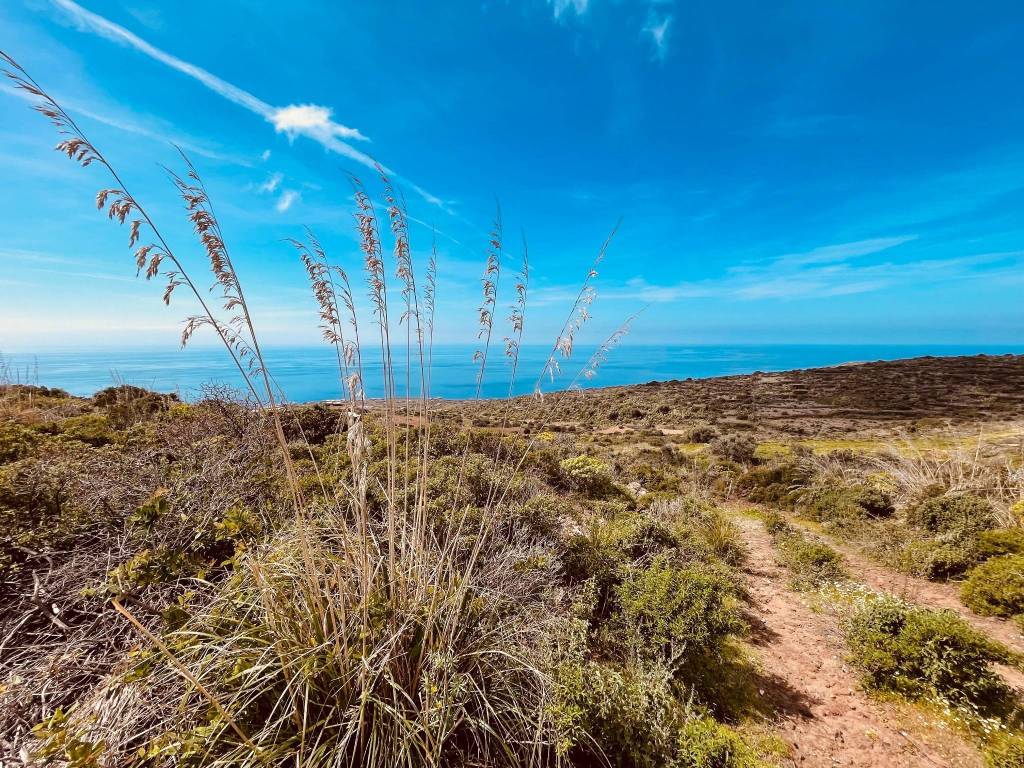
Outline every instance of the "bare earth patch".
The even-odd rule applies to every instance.
[[[780,698],[773,702],[780,713],[780,734],[791,746],[790,766],[907,768],[943,766],[965,768],[983,765],[976,749],[959,736],[912,707],[874,700],[859,688],[856,672],[844,662],[845,646],[834,616],[812,610],[806,599],[788,588],[786,571],[777,564],[771,540],[760,521],[742,516],[735,517],[750,553],[746,570],[751,604],[752,641],[765,671],[778,682],[763,694]]]
[[[1012,621],[995,617],[985,617],[975,614],[959,600],[959,584],[935,582],[896,572],[871,560],[853,549],[848,545],[832,537],[827,537],[830,544],[844,556],[858,580],[874,589],[891,593],[909,602],[937,609],[948,609],[956,612],[976,628],[1018,652],[1024,653],[1024,636]]]

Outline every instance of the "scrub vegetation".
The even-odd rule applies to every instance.
[[[909,706],[939,705],[962,715],[960,731],[937,726],[914,732],[930,749],[895,763],[888,745],[872,758],[877,765],[959,764],[1022,765],[1024,739],[1012,676],[1023,649],[993,640],[980,623],[1024,619],[1024,473],[1019,440],[1024,410],[1024,363],[1018,358],[928,359],[618,388],[542,393],[558,368],[579,368],[573,382],[588,381],[630,327],[625,322],[589,361],[572,362],[573,348],[591,313],[598,268],[612,241],[600,246],[541,371],[520,371],[519,354],[531,291],[528,253],[508,254],[499,210],[484,247],[476,355],[478,389],[489,366],[537,381],[535,397],[438,403],[429,394],[437,274],[435,258],[410,242],[403,199],[383,168],[370,186],[353,179],[354,220],[362,264],[345,270],[311,230],[289,244],[307,275],[325,342],[337,352],[339,400],[321,404],[289,404],[266,363],[239,276],[199,171],[184,154],[169,179],[206,259],[208,275],[180,259],[119,171],[54,99],[10,58],[2,56],[8,74],[61,133],[58,151],[105,177],[95,206],[127,232],[131,262],[147,279],[165,280],[165,303],[187,298],[198,309],[184,321],[182,344],[203,332],[220,341],[246,386],[240,391],[211,386],[189,402],[120,382],[87,398],[8,379],[0,388],[0,763],[96,768],[115,766],[621,766],[625,768],[761,768],[810,756],[808,765],[858,764],[867,732],[903,733],[895,698]],[[839,620],[806,607],[818,596],[856,593],[851,551],[912,577],[951,587],[968,616],[880,593],[837,598]],[[848,687],[867,724],[821,709],[810,691],[838,637],[844,660],[818,688]],[[370,400],[362,378],[371,363],[383,369],[383,391]]]

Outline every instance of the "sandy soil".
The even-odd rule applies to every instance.
[[[946,609],[954,611],[980,631],[1001,642],[1017,652],[1024,653],[1024,636],[1014,622],[995,617],[987,617],[976,615],[961,602],[958,595],[959,587],[956,583],[941,583],[898,573],[873,561],[842,541],[819,533],[814,534],[828,541],[829,545],[841,553],[858,581],[878,591],[890,593],[912,603],[936,609]],[[1024,672],[1016,668],[999,665],[998,670],[1010,685],[1024,693]],[[791,518],[792,524],[801,525],[801,521]]]
[[[804,597],[788,588],[786,571],[776,562],[771,541],[760,521],[742,516],[735,516],[750,552],[746,569],[751,606],[752,641],[764,669],[774,683],[761,694],[772,698],[780,719],[780,734],[793,748],[789,765],[802,767],[909,768],[942,766],[968,768],[983,765],[976,748],[913,708],[872,700],[859,688],[856,674],[844,661],[845,647],[835,618],[827,613],[814,611]]]
[[[957,613],[978,629],[1015,650],[1024,653],[1024,636],[1013,622],[1001,618],[979,616],[970,611],[960,600],[958,595],[959,585],[954,583],[940,583],[895,572],[873,561],[841,541],[828,536],[822,536],[834,548],[844,556],[857,580],[877,590],[892,593],[910,602],[933,608],[948,609]],[[793,519],[792,523],[799,525],[800,521]]]

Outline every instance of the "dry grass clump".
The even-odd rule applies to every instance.
[[[429,388],[435,288],[434,259],[418,285],[403,201],[381,168],[382,213],[360,182],[355,180],[356,222],[373,319],[372,333],[360,328],[350,276],[332,263],[313,233],[295,244],[310,280],[326,341],[337,349],[339,381],[347,406],[344,420],[291,418],[263,357],[244,291],[204,182],[184,154],[185,173],[170,176],[208,261],[221,307],[213,304],[124,180],[64,109],[10,57],[1,54],[13,83],[39,101],[38,109],[63,134],[58,149],[84,167],[101,166],[116,185],[98,192],[96,206],[128,229],[137,270],[166,280],[165,303],[181,288],[191,294],[201,310],[184,323],[182,345],[204,328],[216,334],[249,390],[245,404],[204,403],[157,408],[162,424],[127,451],[150,471],[131,499],[115,499],[119,522],[97,541],[97,551],[118,552],[101,571],[94,562],[83,594],[104,624],[116,627],[118,642],[84,627],[81,635],[112,650],[55,705],[43,698],[12,733],[16,742],[25,738],[23,725],[45,717],[26,747],[47,758],[87,765],[178,763],[209,765],[517,765],[547,763],[565,753],[551,705],[566,607],[549,548],[523,518],[531,493],[523,473],[534,445],[500,441],[491,452],[475,453],[468,440],[448,442],[432,420]],[[103,450],[132,439],[138,392],[113,392],[104,414],[75,427],[93,449]],[[500,213],[488,245],[479,318],[479,382],[483,379],[494,330],[503,248]],[[593,283],[606,240],[538,377],[538,388],[571,354],[594,297]],[[528,265],[524,254],[505,351],[515,371],[524,319]],[[384,374],[384,399],[369,409],[363,386],[364,356],[378,355]],[[113,664],[134,632],[149,648]],[[39,664],[47,655],[29,647],[26,664]],[[73,524],[68,546],[79,546],[83,527]],[[212,412],[217,433],[204,440]],[[122,429],[107,433],[114,412]],[[404,344],[404,370],[395,350]]]
[[[370,552],[352,551],[357,532],[352,522],[325,512],[300,530],[291,526],[241,560],[232,578],[207,601],[201,601],[180,629],[162,635],[168,659],[148,652],[104,695],[79,708],[61,730],[84,743],[104,742],[104,759],[130,762],[140,748],[150,759],[198,760],[205,765],[259,765],[297,759],[308,765],[358,764],[362,765],[525,764],[536,758],[550,736],[545,707],[550,695],[544,642],[558,616],[558,599],[544,586],[552,581],[550,569],[523,566],[536,553],[531,543],[496,534],[481,559],[488,567],[470,569],[439,542],[428,551],[396,554],[397,574],[388,570],[389,554],[378,526]],[[117,732],[92,722],[119,723]],[[154,711],[152,702],[168,702]]]
[[[1024,500],[1024,469],[1020,455],[989,457],[983,454],[983,443],[980,437],[974,449],[961,446],[940,450],[927,451],[918,449],[908,442],[905,452],[892,452],[872,459],[876,470],[891,479],[898,502],[908,506],[915,502],[933,495],[938,488],[952,494],[972,494],[984,496],[994,505],[1000,527],[1010,527],[1020,522],[1013,506]]]
[[[215,408],[209,399],[191,406],[181,406],[124,430],[107,429],[98,445],[95,432],[81,433],[80,415],[23,428],[34,439],[16,456],[0,457],[0,573],[7,598],[0,621],[3,685],[0,695],[0,738],[17,744],[32,726],[60,707],[67,707],[109,672],[138,639],[134,630],[103,604],[114,595],[137,611],[147,626],[161,627],[164,611],[199,573],[214,579],[254,527],[268,525],[274,498],[283,490],[265,420],[257,411],[218,399]],[[74,399],[67,408],[106,422],[108,410],[119,406]]]

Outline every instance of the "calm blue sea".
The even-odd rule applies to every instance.
[[[699,378],[836,365],[841,363],[899,359],[924,355],[949,356],[958,355],[1024,353],[1023,346],[936,346],[828,345],[642,346],[625,344],[614,351],[587,387],[636,384],[656,380]],[[242,387],[240,376],[223,350],[193,348],[184,350],[92,349],[40,352],[36,354],[3,354],[1,363],[8,379],[62,388],[76,395],[87,395],[120,381],[164,392],[177,392],[185,398],[194,398],[204,382]],[[290,402],[306,402],[340,397],[334,350],[326,347],[278,347],[265,350],[270,371]],[[433,354],[431,395],[444,398],[471,398],[475,393],[476,367],[472,361],[472,348],[464,346],[436,346]],[[515,393],[531,393],[548,353],[549,347],[523,347]],[[508,393],[509,369],[499,347],[494,350],[483,388],[484,397],[501,397]],[[594,350],[578,347],[572,361],[561,361],[562,376],[543,383],[546,391],[566,388]],[[366,385],[369,396],[381,395],[381,367],[379,361],[364,359]],[[404,388],[404,368],[400,359],[399,385]],[[419,377],[413,374],[414,390]]]

